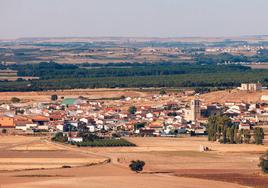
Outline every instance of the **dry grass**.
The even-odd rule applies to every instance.
[[[259,91],[255,92],[251,92],[241,91],[234,89],[236,90],[229,91],[229,90],[213,92],[205,94],[200,96],[200,99],[206,104],[208,104],[216,102],[220,103],[229,102],[242,102],[253,103],[260,102],[261,100],[262,95],[268,95],[268,90]]]
[[[0,154],[0,170],[3,171],[8,170],[8,171],[12,170],[35,169],[60,168],[65,165],[71,166],[71,167],[88,165],[102,162],[106,159],[96,156],[70,152],[65,150],[59,146],[46,142],[43,138],[41,139],[38,137],[11,136],[4,136],[0,138],[1,145]]]
[[[21,99],[26,102],[46,102],[51,100],[51,95],[56,94],[60,97],[71,98],[76,98],[80,96],[86,97],[90,99],[110,98],[114,98],[119,97],[123,95],[129,97],[142,97],[147,96],[147,94],[142,92],[136,91],[129,89],[75,89],[71,90],[50,91],[42,92],[1,92],[0,95],[0,101],[10,101],[12,97],[17,97]]]
[[[78,148],[66,146],[54,145],[49,143],[41,142],[35,139],[25,137],[29,143],[39,143],[39,148],[43,144],[47,147],[53,146],[59,148],[59,150],[33,150],[7,150],[0,152],[0,156],[3,160],[1,166],[8,167],[7,161],[10,166],[15,165],[20,168],[25,168],[25,164],[29,163],[36,168],[46,168],[50,165],[56,169],[17,171],[7,173],[5,172],[0,173],[0,180],[3,184],[2,187],[67,187],[73,187],[78,186],[77,181],[80,187],[108,188],[113,187],[122,188],[127,186],[131,188],[142,187],[153,187],[158,188],[167,187],[174,188],[179,186],[187,188],[198,187],[218,188],[230,187],[239,188],[244,186],[232,183],[237,183],[245,185],[250,185],[246,177],[250,177],[252,181],[257,185],[261,185],[264,180],[258,174],[260,169],[257,167],[259,154],[268,149],[267,145],[262,146],[248,145],[224,145],[208,142],[205,137],[185,138],[127,138],[139,146],[131,148]],[[146,162],[145,173],[141,174],[132,173],[128,168],[129,161],[136,159],[144,160]],[[92,159],[102,159],[104,155],[112,159],[113,164],[105,164],[97,166],[79,167],[75,167],[92,161]],[[15,139],[13,144],[19,144],[23,137],[6,137],[6,143],[12,144],[11,139]],[[214,150],[210,152],[199,152],[200,143]],[[63,165],[73,165],[73,168],[61,168]],[[235,179],[228,178],[231,174],[237,174]],[[8,159],[6,155],[14,156]],[[212,177],[212,174],[218,175]],[[237,179],[241,177],[239,181]]]

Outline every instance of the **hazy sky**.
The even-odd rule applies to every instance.
[[[56,36],[60,37],[67,36],[119,36],[172,37],[197,36],[230,36],[247,35],[268,34],[268,0],[0,0],[0,38],[33,37],[45,37]]]

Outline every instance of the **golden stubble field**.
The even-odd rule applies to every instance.
[[[0,136],[0,172],[13,171],[42,169],[61,168],[64,166],[73,166],[71,167],[79,166],[83,166],[101,162],[102,162],[106,159],[97,156],[91,155],[84,155],[79,153],[71,152],[67,150],[63,149],[56,145],[47,142],[45,138],[35,137],[11,136]]]
[[[0,158],[1,162],[0,181],[1,187],[7,187],[11,188],[16,187],[24,188],[33,187],[46,187],[53,188],[70,187],[119,188],[128,187],[132,188],[145,187],[153,187],[157,188],[168,187],[173,188],[177,187],[190,188],[197,187],[212,188],[217,187],[221,188],[230,187],[238,188],[247,187],[265,187],[268,179],[267,176],[260,175],[260,171],[258,167],[258,159],[261,153],[268,149],[267,145],[260,146],[252,145],[223,145],[216,143],[207,142],[205,137],[187,138],[126,138],[136,144],[138,147],[110,148],[80,148],[58,144],[51,143],[43,138],[35,137],[9,136],[2,137],[0,139]],[[128,167],[130,161],[137,159],[144,160],[146,164],[144,172],[138,174],[130,171]],[[213,150],[209,152],[199,152],[200,144],[208,147]],[[67,165],[72,168],[63,168],[63,165]],[[112,162],[107,162],[108,158]]]
[[[82,97],[86,98],[90,100],[95,100],[99,101],[104,102],[104,107],[119,107],[123,110],[128,110],[128,107],[132,105],[139,106],[152,106],[161,105],[165,104],[169,102],[178,102],[186,97],[182,97],[182,93],[177,91],[173,91],[169,92],[169,95],[166,95],[159,98],[154,98],[152,97],[159,94],[159,89],[152,88],[144,90],[141,90],[137,88],[126,88],[122,89],[84,89],[62,90],[53,91],[33,92],[0,92],[0,103],[11,103],[12,96],[21,99],[21,105],[29,105],[36,104],[40,102],[51,102],[51,95],[56,94],[58,95],[58,102],[62,101],[62,98],[75,98]],[[132,99],[125,101],[117,100],[113,100],[114,98],[118,99],[122,96],[129,97]]]
[[[268,90],[265,90],[254,92],[241,91],[237,89],[232,89],[234,90],[228,90],[212,92],[205,94],[199,96],[200,100],[201,99],[204,104],[209,104],[217,102],[222,104],[226,102],[242,102],[251,103],[264,102],[268,102],[266,101],[261,101],[262,96],[265,95],[267,96],[268,94]]]
[[[145,97],[152,94],[144,93],[146,92],[135,91],[135,89],[75,89],[71,90],[60,90],[54,91],[32,92],[0,92],[0,101],[5,102],[9,102],[13,96],[21,99],[24,102],[50,102],[51,100],[51,95],[56,94],[60,97],[69,98],[77,98],[81,96],[91,99],[112,98],[114,98],[119,97],[123,95],[127,97]]]
[[[151,105],[156,103],[154,102],[158,102],[158,104],[165,104],[160,102],[162,101],[176,102],[183,101],[189,101],[194,98],[200,98],[203,104],[209,104],[217,102],[222,104],[226,102],[245,102],[249,103],[264,102],[268,101],[261,101],[262,96],[268,96],[268,90],[264,90],[255,92],[251,92],[241,91],[237,89],[212,92],[198,96],[183,96],[182,92],[174,91],[168,91],[169,96],[164,97],[153,101],[152,97],[159,94],[159,89],[152,88],[145,90],[141,90],[137,88],[130,88],[118,89],[120,88],[112,89],[104,88],[102,89],[84,89],[62,90],[53,91],[31,92],[0,92],[0,102],[9,103],[12,97],[20,98],[22,102],[28,103],[41,102],[51,102],[51,95],[56,94],[59,96],[59,100],[61,97],[68,98],[77,98],[81,96],[90,99],[107,99],[118,98],[122,96],[128,97],[135,98],[140,100],[142,104],[147,105]],[[117,101],[111,100],[113,101],[106,100],[106,103],[114,103]]]

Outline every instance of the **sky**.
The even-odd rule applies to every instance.
[[[40,37],[88,37],[111,36],[134,37],[206,37],[225,36],[268,35],[268,0],[0,0],[0,38]]]

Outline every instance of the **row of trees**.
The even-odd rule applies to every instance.
[[[72,144],[77,145],[79,147],[129,147],[136,146],[136,145],[124,139],[109,139],[105,138],[103,139],[96,139],[92,141],[87,141],[71,143]]]
[[[189,64],[162,63],[152,64],[134,64],[129,67],[124,67],[120,66],[116,67],[107,66],[99,68],[85,68],[75,65],[63,65],[52,62],[41,62],[43,63],[35,64],[11,65],[10,69],[18,70],[18,74],[21,76],[36,76],[40,77],[40,80],[25,81],[19,80],[14,82],[4,81],[0,81],[0,91],[31,91],[54,90],[62,89],[85,88],[112,88],[119,87],[123,88],[130,87],[185,87],[204,88],[214,88],[212,87],[226,88],[239,86],[241,82],[255,82],[260,81],[268,84],[268,70],[253,70],[247,67],[236,65],[211,65]],[[163,90],[161,94],[165,93]]]
[[[134,64],[130,66],[124,66],[126,67],[118,66],[113,67],[109,66],[101,66],[98,68],[90,67],[92,68],[84,68],[83,65],[81,66],[66,64],[58,64],[54,62],[42,62],[38,64],[33,64],[11,65],[9,68],[16,70],[18,70],[18,76],[32,76],[39,77],[42,79],[68,78],[71,77],[75,78],[98,77],[114,77],[137,76],[150,76],[163,75],[186,74],[214,73],[235,72],[248,71],[251,69],[248,67],[236,65],[220,65],[222,66],[214,65],[203,65],[183,63],[166,63]]]
[[[220,143],[227,144],[225,143],[234,144],[238,144],[245,143],[247,144],[252,143],[259,144],[263,144],[264,134],[264,132],[262,128],[257,127],[253,129],[253,132],[249,130],[245,129],[243,129],[239,130],[239,126],[232,123],[230,118],[226,116],[211,116],[210,118],[209,116],[208,129],[208,140],[211,141],[219,141]],[[250,139],[252,138],[252,133],[253,135],[254,140]]]
[[[255,82],[260,81],[265,84],[268,80],[267,77],[268,71],[252,71],[247,73],[241,72],[211,73],[203,74],[191,74],[169,75],[151,76],[123,77],[110,77],[88,78],[82,78],[72,77],[59,79],[39,80],[27,81],[5,82],[0,82],[0,91],[32,91],[55,90],[62,89],[85,88],[114,88],[118,87],[123,88],[133,87],[137,88],[142,87],[142,88],[151,87],[191,87],[196,88],[205,87],[209,88],[210,87],[227,88],[240,86],[239,85],[244,82]]]

